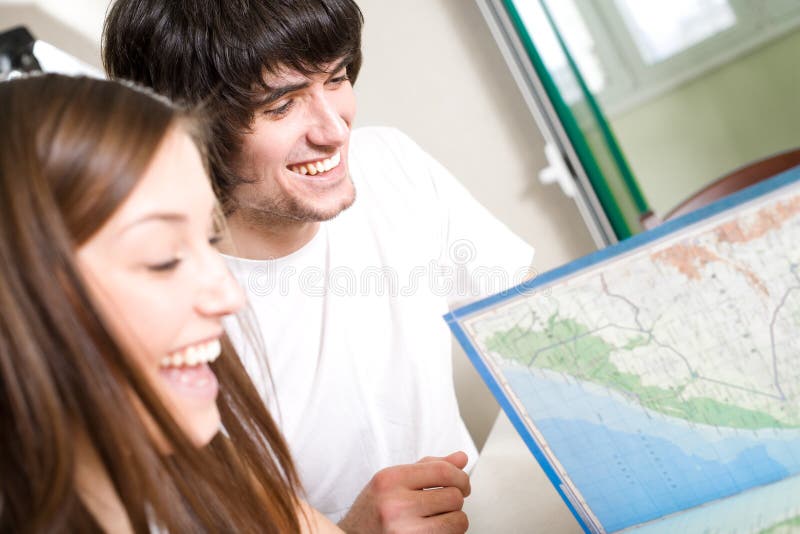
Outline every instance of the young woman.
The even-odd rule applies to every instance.
[[[223,333],[221,320],[241,307],[244,299],[213,246],[217,238],[215,199],[206,176],[198,125],[166,102],[133,88],[102,80],[46,75],[0,83],[0,532],[290,532],[339,530],[298,499],[298,480],[285,444]]]

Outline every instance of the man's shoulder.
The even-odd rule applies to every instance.
[[[376,193],[387,191],[399,195],[406,193],[416,195],[426,195],[432,187],[431,177],[430,156],[425,152],[409,137],[398,129],[390,127],[364,127],[353,130],[349,152],[351,172],[356,184],[361,190],[374,189]]]
[[[369,126],[356,128],[351,133],[351,148],[360,149],[365,145],[373,147],[379,146],[389,150],[401,148],[405,145],[414,143],[407,135],[397,128],[385,126]]]
[[[364,127],[353,130],[351,135],[350,158],[350,171],[357,190],[356,211],[364,213],[374,221],[386,221],[391,226],[402,224],[408,225],[410,215],[430,223],[430,217],[438,212],[437,204],[438,200],[431,169],[429,156],[406,135],[398,129],[389,127]]]
[[[350,158],[361,166],[370,167],[378,164],[381,168],[395,169],[399,168],[412,169],[424,164],[427,154],[407,135],[397,128],[389,127],[361,127],[353,130],[350,143]]]

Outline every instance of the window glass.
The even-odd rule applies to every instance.
[[[605,86],[605,78],[602,66],[595,49],[595,43],[584,21],[573,0],[548,0],[546,4],[585,82],[592,93],[600,93]],[[530,0],[517,3],[520,15],[531,35],[535,35],[537,48],[567,103],[578,102],[582,97],[580,89],[574,76],[570,71],[567,59],[538,0]]]
[[[735,13],[727,0],[671,0],[667,2],[655,2],[639,0],[615,0],[618,9],[634,41],[643,60],[648,64],[653,64],[666,59],[735,25],[737,20]]]

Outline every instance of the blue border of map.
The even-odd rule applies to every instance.
[[[510,401],[469,339],[459,322],[475,313],[568,277],[598,264],[647,246],[653,243],[703,221],[800,181],[800,165],[769,179],[742,190],[691,213],[576,260],[556,269],[547,272],[505,291],[454,310],[444,316],[451,330],[521,437],[584,531],[588,533],[602,532],[574,506],[564,490],[564,483],[539,447]]]

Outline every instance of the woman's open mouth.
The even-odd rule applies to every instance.
[[[159,367],[160,374],[169,384],[171,389],[180,395],[206,401],[212,401],[216,398],[218,390],[218,381],[208,364],[216,360],[221,352],[221,341],[218,338],[188,346],[163,357]]]

